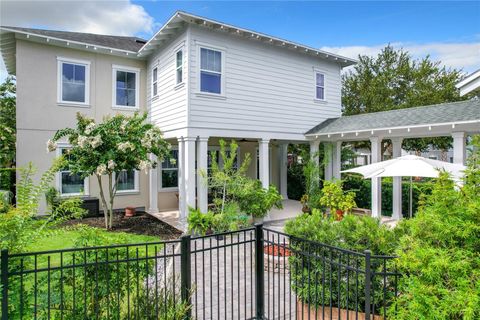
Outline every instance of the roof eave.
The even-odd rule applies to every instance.
[[[286,40],[250,30],[241,28],[210,19],[198,16],[178,10],[161,28],[139,51],[139,55],[148,55],[149,51],[153,51],[157,45],[160,45],[171,37],[169,34],[165,34],[165,31],[169,29],[175,29],[179,27],[179,25],[172,26],[173,23],[179,23],[176,21],[182,21],[186,23],[209,27],[215,30],[222,30],[229,33],[250,38],[268,44],[291,49],[306,54],[337,63],[343,67],[347,67],[356,64],[358,61],[354,59],[335,54]]]

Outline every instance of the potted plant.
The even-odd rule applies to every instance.
[[[322,190],[322,196],[320,199],[320,205],[324,206],[330,209],[330,214],[335,216],[336,220],[342,220],[345,213],[350,212],[356,205],[354,198],[355,198],[355,194],[352,192],[345,193],[342,188],[342,181],[325,181],[324,186]]]
[[[136,212],[136,208],[132,206],[127,206],[125,209],[125,217],[131,217],[135,216]]]
[[[305,213],[310,213],[311,211],[311,210],[308,205],[309,196],[306,194],[305,194],[301,197],[300,201],[302,205],[302,212]]]
[[[211,212],[203,213],[198,209],[194,209],[190,207],[189,210],[189,215],[187,219],[188,225],[188,231],[193,235],[203,235],[212,233],[213,229],[213,215]]]

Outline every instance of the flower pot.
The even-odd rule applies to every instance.
[[[131,217],[135,216],[136,212],[136,211],[135,207],[126,207],[125,210],[125,217]]]
[[[343,220],[344,215],[344,211],[339,209],[337,209],[336,212],[336,214],[335,218],[338,222],[339,221]]]
[[[269,271],[276,273],[284,273],[288,272],[288,258],[291,254],[291,252],[288,248],[288,243],[285,243],[285,248],[281,245],[276,244],[272,244],[264,246],[264,270]]]
[[[297,299],[297,319],[325,320],[336,319],[348,319],[367,320],[365,313],[359,311],[339,308],[335,306],[330,307],[330,305],[318,306],[311,306]],[[378,320],[383,320],[384,318],[379,315],[371,315],[369,319]]]

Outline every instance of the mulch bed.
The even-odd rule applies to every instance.
[[[172,239],[176,239],[180,237],[182,233],[171,226],[145,213],[141,213],[137,212],[137,215],[133,217],[125,217],[124,214],[114,214],[112,232],[124,232],[142,235],[155,236],[160,238],[163,240]],[[71,226],[79,224],[85,224],[93,227],[104,228],[105,226],[104,216],[100,216],[98,217],[89,217],[81,219],[70,220],[62,224],[64,226]]]
[[[264,246],[264,254],[276,256],[281,256],[281,257],[285,256],[287,257],[291,255],[291,254],[290,250],[281,246],[274,244],[272,245],[268,245]]]

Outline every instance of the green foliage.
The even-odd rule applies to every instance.
[[[141,170],[147,173],[149,169],[156,166],[157,162],[149,159],[149,154],[153,154],[161,160],[169,154],[170,145],[163,139],[161,131],[154,125],[146,122],[147,114],[140,115],[136,113],[132,117],[119,114],[112,117],[106,117],[102,123],[95,123],[93,119],[77,114],[77,125],[75,129],[70,128],[59,130],[52,139],[47,142],[47,151],[54,151],[57,146],[57,142],[66,138],[72,146],[68,151],[66,158],[66,165],[71,172],[84,177],[95,175],[99,184],[101,201],[105,214],[105,228],[112,228],[113,206],[120,174],[124,170]],[[102,178],[105,174],[108,178],[108,202],[103,187]]]
[[[271,208],[282,208],[282,197],[274,186],[270,185],[267,189],[263,189],[261,182],[258,180],[251,179],[247,177],[240,177],[238,183],[234,185],[231,191],[232,197],[235,203],[238,205],[239,211],[252,216],[260,218],[266,216]]]
[[[403,228],[408,231],[401,240],[397,250],[399,271],[404,274],[399,283],[399,295],[389,311],[397,319],[480,319],[480,150],[480,137],[473,139],[476,150],[469,159],[463,189],[456,190],[446,174],[442,174],[436,182],[431,195],[427,198],[414,219],[402,222]]]
[[[319,201],[320,205],[329,208],[331,213],[336,214],[336,210],[340,210],[347,213],[351,211],[356,205],[354,198],[355,198],[355,192],[344,192],[342,188],[342,183],[341,179],[336,181],[324,181],[324,185],[322,191],[322,195]]]
[[[460,96],[455,84],[460,80],[461,71],[443,68],[440,61],[434,61],[428,56],[419,60],[414,60],[409,53],[403,50],[396,50],[388,44],[375,58],[365,55],[359,55],[359,63],[355,65],[353,70],[344,74],[342,78],[342,103],[344,115],[350,115],[406,108],[441,103],[459,101],[466,98]],[[447,150],[451,143],[451,137],[443,137],[439,138],[413,139],[405,139],[402,147],[406,150],[419,152],[424,151],[430,144],[441,150]]]
[[[77,198],[70,198],[65,200],[56,208],[46,212],[46,217],[38,217],[38,204],[42,199],[45,192],[49,187],[53,180],[57,171],[63,164],[63,159],[57,159],[51,168],[42,175],[38,184],[34,183],[32,176],[36,172],[31,163],[25,168],[20,168],[20,178],[17,187],[17,201],[16,206],[10,206],[7,212],[0,215],[0,249],[7,249],[12,253],[22,252],[29,244],[34,243],[41,237],[53,231],[53,227],[67,219],[74,217],[79,217],[85,213],[84,209],[80,208],[81,200]]]
[[[0,190],[8,190],[14,193],[15,174],[13,169],[15,165],[16,145],[16,83],[14,77],[8,77],[4,83],[0,84],[0,164]]]
[[[313,210],[311,214],[303,214],[288,222],[285,227],[285,232],[291,236],[290,245],[293,252],[299,252],[288,259],[291,267],[292,287],[299,299],[306,303],[318,306],[322,306],[322,292],[324,292],[324,301],[328,303],[332,298],[332,306],[354,310],[358,306],[361,312],[365,304],[365,296],[358,293],[363,293],[365,289],[365,277],[360,274],[358,278],[350,273],[348,277],[346,268],[338,266],[337,262],[345,265],[349,264],[359,268],[365,268],[365,260],[362,256],[350,255],[348,259],[345,254],[326,246],[320,245],[316,246],[303,239],[353,251],[362,252],[368,249],[375,255],[389,255],[393,253],[397,244],[400,234],[380,224],[379,219],[363,216],[347,215],[340,221],[324,217],[320,210]],[[378,304],[383,298],[383,290],[375,290],[372,301]],[[382,288],[381,277],[375,277],[372,284],[376,288]],[[372,271],[382,271],[383,265],[372,261]],[[328,257],[327,262],[320,258],[313,258],[311,253],[318,257]],[[390,290],[385,294],[390,298],[394,295]],[[347,303],[346,295],[350,297]]]
[[[201,235],[206,235],[207,231],[212,230],[213,220],[213,213],[210,211],[206,213],[202,213],[199,208],[195,209],[190,207],[189,210],[189,214],[187,219],[188,225],[188,232],[195,233]]]

